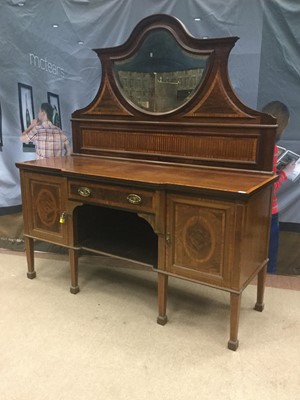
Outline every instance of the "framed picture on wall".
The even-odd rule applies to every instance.
[[[19,107],[21,127],[22,132],[29,126],[34,118],[34,114],[33,95],[32,87],[26,84],[18,83],[18,89]],[[35,147],[34,143],[31,142],[27,143],[23,143],[23,148],[34,149]]]
[[[62,128],[61,117],[60,107],[59,96],[56,94],[49,92],[47,92],[47,96],[48,102],[49,103],[52,105],[54,112],[53,111],[53,116],[52,123],[56,126],[60,128]]]

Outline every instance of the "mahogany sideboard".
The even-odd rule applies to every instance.
[[[276,121],[273,117],[248,108],[235,95],[228,78],[228,56],[238,38],[197,39],[190,35],[178,19],[167,15],[153,15],[141,21],[124,44],[114,48],[95,50],[102,64],[102,78],[96,98],[87,107],[72,113],[73,152],[71,156],[16,163],[20,170],[24,223],[24,233],[28,267],[28,278],[34,278],[34,239],[42,240],[68,248],[71,277],[71,293],[78,293],[78,265],[81,250],[119,257],[151,266],[158,277],[158,323],[164,325],[167,321],[166,312],[168,277],[173,276],[230,292],[230,333],[228,348],[235,351],[238,347],[238,330],[241,296],[243,291],[254,278],[258,276],[256,310],[262,311],[266,271],[273,185],[277,177],[271,172],[275,139]]]

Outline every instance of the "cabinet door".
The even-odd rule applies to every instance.
[[[168,212],[167,213],[167,231],[166,268],[168,272],[190,279],[205,283],[222,287],[229,287],[232,262],[234,256],[232,245],[234,238],[234,226],[235,204],[230,202],[196,198],[185,196],[174,195],[170,194],[167,201]]]
[[[24,225],[24,233],[35,238],[48,241],[59,244],[68,244],[68,223],[66,214],[63,214],[65,210],[67,187],[65,178],[43,174],[34,173],[25,171],[21,171],[21,178],[23,205]]]

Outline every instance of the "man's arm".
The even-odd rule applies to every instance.
[[[20,137],[20,141],[23,142],[28,142],[32,139],[31,138],[29,135],[32,129],[38,125],[38,121],[37,119],[33,119],[31,123],[28,128],[25,129]]]

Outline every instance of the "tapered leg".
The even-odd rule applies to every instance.
[[[161,325],[165,325],[167,322],[166,310],[167,304],[167,299],[168,279],[168,275],[164,274],[158,273],[158,310],[159,314],[157,318],[157,323]]]
[[[70,249],[69,250],[69,262],[70,266],[71,282],[70,292],[73,294],[75,294],[79,292],[80,290],[78,284],[78,260],[79,252],[78,250]]]
[[[239,320],[240,312],[241,298],[241,294],[230,293],[230,339],[228,342],[228,348],[234,351],[239,347],[238,334]]]
[[[265,284],[267,268],[267,265],[265,265],[260,271],[258,274],[257,279],[257,301],[254,308],[256,310],[262,312],[264,308],[264,298]]]
[[[25,236],[24,239],[26,256],[27,260],[27,264],[28,268],[27,277],[30,279],[34,279],[36,276],[36,272],[34,269],[34,240],[31,238]]]

